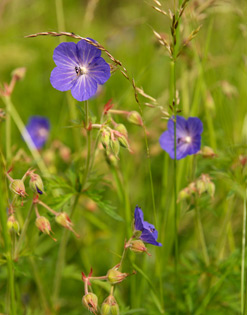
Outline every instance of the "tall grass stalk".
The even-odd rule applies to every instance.
[[[11,117],[15,123],[20,132],[28,147],[35,161],[43,175],[47,175],[48,171],[46,166],[40,154],[32,140],[32,139],[29,134],[26,130],[26,128],[19,114],[15,108],[9,96],[2,97],[2,98],[5,104],[9,111],[9,113]]]

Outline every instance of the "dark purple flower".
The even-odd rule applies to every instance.
[[[110,77],[110,66],[101,56],[101,50],[88,43],[84,40],[80,40],[77,44],[70,42],[64,42],[60,44],[55,48],[53,56],[54,61],[57,66],[51,73],[50,80],[51,83],[54,88],[60,91],[66,91],[71,90],[72,95],[76,100],[81,101],[87,100],[96,94],[98,84],[103,85]]]
[[[144,221],[144,218],[142,210],[137,206],[136,206],[134,215],[135,219],[134,226],[136,231],[140,231],[142,232],[140,237],[138,238],[140,239],[144,242],[154,245],[158,246],[162,246],[162,244],[158,242],[157,243],[158,233],[157,231],[153,225],[146,221]]]
[[[49,134],[50,126],[49,120],[47,118],[39,116],[33,116],[31,117],[30,117],[27,126],[26,124],[26,129],[32,139],[33,142],[36,148],[38,149],[42,148],[47,140]]]
[[[200,149],[201,143],[201,134],[203,130],[203,125],[200,119],[196,117],[189,117],[187,121],[185,118],[180,116],[176,116],[176,159],[178,160],[190,155],[197,153]],[[162,149],[166,151],[173,160],[174,158],[174,123],[173,119],[169,119],[168,124],[168,130],[163,133],[160,137],[159,141]]]

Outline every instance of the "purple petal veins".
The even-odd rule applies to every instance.
[[[62,43],[55,48],[53,56],[54,61],[57,66],[52,72],[50,78],[51,83],[54,88],[60,91],[64,91],[71,90],[72,96],[79,101],[83,101],[87,100],[96,94],[98,85],[104,84],[110,77],[110,66],[101,56],[101,50],[98,48],[90,44],[85,40],[81,40],[76,44],[71,42],[69,43]]]
[[[181,116],[176,116],[176,159],[178,160],[190,155],[197,153],[200,149],[201,143],[201,134],[203,130],[203,125],[200,119],[196,117],[191,117],[187,120]],[[163,150],[165,150],[170,156],[173,160],[175,155],[174,150],[174,123],[173,119],[169,119],[168,124],[168,129],[160,137],[160,144]]]

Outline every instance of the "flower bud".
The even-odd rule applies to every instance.
[[[110,143],[110,132],[106,129],[104,128],[101,133],[101,142],[104,147],[104,148],[108,148],[108,147]]]
[[[10,215],[7,221],[7,227],[9,231],[13,231],[12,230],[16,232],[18,235],[19,233],[19,224],[14,215],[12,215],[14,214]]]
[[[37,217],[37,218],[35,222],[36,227],[37,226],[40,231],[46,234],[50,235],[51,228],[49,220],[45,217],[44,216],[41,216]]]
[[[60,225],[68,229],[74,233],[78,238],[79,236],[73,229],[73,227],[72,229],[73,224],[70,219],[68,215],[66,215],[68,214],[64,212],[61,212],[57,213],[55,217],[55,221]]]
[[[19,67],[21,68],[16,68],[11,74],[13,78],[14,76],[16,80],[20,80],[24,78],[25,77],[26,69],[25,67]]]
[[[200,180],[199,178],[196,182],[196,187],[199,194],[200,195],[206,191],[207,189],[206,184],[204,180],[200,178]]]
[[[31,176],[30,180],[29,185],[32,191],[37,192],[35,193],[43,194],[44,192],[44,187],[43,182],[41,178],[38,174],[32,173]]]
[[[216,156],[216,155],[212,148],[208,147],[209,146],[204,146],[199,153],[201,153],[201,155],[205,158],[212,158]]]
[[[107,278],[108,282],[111,282],[109,283],[114,284],[122,282],[128,275],[127,273],[122,273],[119,271],[118,271],[116,267],[114,267],[108,271],[107,274]]]
[[[131,111],[128,115],[127,117],[128,121],[136,125],[143,126],[143,122],[141,117],[139,113],[135,111]]]
[[[14,180],[10,183],[10,186],[9,186],[12,191],[17,194],[23,197],[25,197],[26,194],[24,182],[22,180],[16,179]]]
[[[112,153],[108,153],[107,151],[106,155],[106,159],[107,163],[111,166],[117,167],[118,165],[118,158],[114,155]]]
[[[82,301],[83,304],[90,312],[97,313],[98,299],[98,298],[95,294],[91,293],[87,293],[87,294],[83,296]]]
[[[114,155],[115,156],[117,157],[119,153],[120,149],[120,145],[118,139],[111,139],[110,142],[110,146],[111,150]]]
[[[121,146],[129,150],[130,150],[129,144],[127,139],[124,135],[120,135],[119,137],[118,135],[118,139]]]
[[[190,189],[189,191],[188,187],[187,187],[183,189],[179,192],[177,202],[181,202],[179,201],[189,198],[191,196]]]
[[[128,132],[126,128],[123,124],[117,124],[117,127],[116,125],[115,130],[119,132],[127,138],[128,138]]]
[[[109,295],[102,304],[101,309],[101,315],[119,315],[119,307],[114,297],[115,296]]]
[[[132,251],[136,253],[141,253],[145,252],[149,255],[150,255],[147,250],[147,249],[142,240],[132,240],[128,245],[128,246],[130,249]]]
[[[207,191],[211,198],[215,197],[214,196],[215,190],[215,184],[214,183],[210,181],[211,182],[207,183]]]

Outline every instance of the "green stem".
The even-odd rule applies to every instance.
[[[11,114],[10,116],[11,108],[11,102],[6,101],[5,103],[6,105],[6,159],[8,162],[11,158]],[[9,99],[9,96],[4,97],[7,99]]]
[[[209,266],[210,262],[207,248],[204,234],[203,229],[202,223],[201,220],[200,212],[196,204],[195,206],[196,222],[197,227],[199,235],[200,243],[201,243],[202,251],[204,259],[206,266]]]
[[[65,31],[65,23],[64,18],[63,5],[63,1],[61,0],[55,0],[56,9],[57,23],[58,27],[58,31]],[[64,40],[61,38],[59,38],[60,43]]]
[[[21,234],[16,246],[14,256],[15,261],[17,259],[18,259],[19,252],[21,248],[21,246],[26,235],[27,228],[30,220],[31,215],[33,208],[33,203],[32,203],[29,210],[25,220],[25,222],[23,226]]]
[[[38,288],[40,300],[42,304],[43,308],[44,309],[46,314],[49,314],[49,308],[46,297],[45,292],[42,281],[40,276],[40,272],[39,269],[38,269],[33,257],[31,255],[29,258],[29,261],[32,267],[35,280],[36,283]]]
[[[88,101],[85,101],[85,126],[87,133],[87,155],[85,168],[83,181],[82,184],[82,189],[84,188],[88,178],[90,167],[91,149],[91,130],[87,127],[89,127],[90,120],[89,122],[89,108]]]
[[[9,113],[11,117],[15,123],[20,132],[28,147],[36,163],[43,174],[43,175],[47,175],[48,171],[35,145],[32,140],[31,136],[29,134],[26,130],[25,126],[13,104],[10,98],[11,97],[4,97],[6,96],[2,97],[3,100],[10,112]]]
[[[56,265],[55,272],[53,290],[53,294],[52,299],[54,304],[58,303],[57,302],[59,294],[61,283],[62,273],[65,263],[66,250],[70,231],[66,229],[63,233],[62,236],[60,243]],[[70,218],[72,218],[80,196],[79,192],[75,197],[73,206],[71,211]],[[56,309],[56,304],[55,306]]]
[[[246,241],[246,215],[247,217],[246,211],[246,203],[247,195],[247,191],[245,188],[245,193],[243,209],[243,217],[242,236],[242,252],[241,271],[241,314],[245,314],[247,312],[246,310],[246,306],[245,287],[245,259]]]
[[[10,296],[10,300],[11,306],[10,304],[11,313],[12,315],[16,315],[16,305],[15,290],[15,286],[14,271],[12,258],[11,253],[11,242],[7,227],[7,219],[6,206],[1,199],[0,204],[0,217],[1,229],[4,242],[5,251],[5,255],[7,262],[8,277],[8,281]],[[4,192],[3,184],[4,180],[5,179],[1,178],[0,179],[0,192]],[[4,169],[4,165],[1,165],[1,168]],[[1,177],[3,177],[3,173],[2,173]]]
[[[174,121],[174,178],[173,182],[174,186],[173,185],[174,193],[174,235],[175,255],[174,269],[175,275],[175,282],[176,300],[177,302],[179,290],[178,269],[178,217],[177,196],[177,150],[176,129],[176,86],[175,65],[175,60],[171,60],[170,87],[170,97],[172,100],[172,104],[174,108],[174,113],[173,117]],[[178,312],[178,305],[176,302],[176,315]]]

